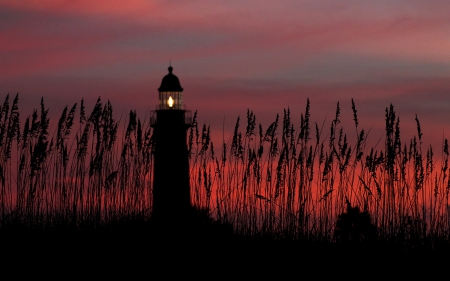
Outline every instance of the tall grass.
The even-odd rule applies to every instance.
[[[38,227],[62,223],[76,227],[81,223],[90,223],[95,226],[114,218],[150,214],[152,197],[151,189],[152,175],[152,152],[153,146],[150,127],[139,120],[135,112],[131,111],[127,120],[128,124],[119,136],[119,122],[114,119],[112,105],[108,102],[102,104],[99,98],[90,115],[86,115],[83,100],[77,114],[77,104],[65,108],[54,131],[50,133],[48,111],[41,100],[40,115],[37,110],[27,117],[23,128],[19,124],[18,97],[17,95],[9,112],[9,96],[8,95],[1,108],[0,137],[0,152],[2,163],[0,171],[1,191],[2,225],[6,224],[7,220],[29,227]],[[75,114],[80,117],[76,123]]]
[[[437,162],[431,146],[423,148],[420,124],[416,116],[417,134],[413,139],[405,141],[400,138],[400,121],[392,105],[386,108],[384,145],[380,150],[366,145],[367,132],[359,126],[356,104],[352,102],[355,137],[349,138],[340,121],[340,106],[338,102],[335,115],[328,128],[323,124],[312,123],[310,119],[310,104],[309,99],[297,125],[292,120],[290,110],[286,110],[265,129],[257,123],[255,114],[248,109],[245,122],[238,116],[232,137],[217,146],[213,143],[209,126],[198,124],[195,112],[192,126],[188,132],[189,146],[192,204],[205,209],[216,219],[233,225],[236,232],[243,235],[323,241],[335,241],[336,221],[348,210],[361,210],[369,215],[377,230],[377,238],[404,243],[449,238],[449,193],[450,187],[448,163],[449,153],[448,141],[444,140],[441,154]],[[0,178],[1,226],[20,225],[29,228],[60,226],[77,227],[88,225],[94,228],[115,220],[150,216],[152,207],[152,156],[154,144],[149,120],[141,121],[133,110],[122,124],[114,118],[112,105],[99,99],[90,114],[86,114],[83,99],[80,105],[64,108],[55,129],[51,129],[48,112],[42,99],[39,112],[35,109],[21,126],[17,95],[11,105],[8,95],[0,109]]]
[[[197,123],[191,129],[190,136],[197,141],[189,144],[197,149],[192,152],[191,173],[194,190],[195,203],[205,206],[219,219],[233,224],[239,233],[250,235],[265,235],[294,239],[302,238],[323,241],[334,241],[336,221],[341,213],[357,208],[368,213],[377,229],[378,238],[396,242],[408,243],[412,241],[422,243],[435,239],[449,239],[449,219],[448,196],[450,188],[448,165],[448,140],[444,141],[440,163],[436,163],[432,147],[428,146],[423,154],[421,124],[416,116],[417,134],[413,139],[404,142],[400,137],[400,120],[391,104],[386,110],[384,146],[380,149],[366,147],[367,132],[359,127],[358,116],[355,104],[352,99],[352,106],[356,143],[349,143],[340,121],[340,107],[338,102],[335,116],[328,129],[310,122],[310,104],[308,100],[297,127],[292,122],[289,109],[285,110],[282,119],[277,115],[273,123],[265,130],[258,124],[252,111],[247,112],[246,126],[237,118],[233,136],[226,142],[222,144],[220,153],[215,153],[213,143],[210,143],[209,129],[203,129],[200,142]]]

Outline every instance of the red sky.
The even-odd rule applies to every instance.
[[[84,98],[88,108],[93,106],[98,96],[111,101],[118,116],[134,108],[142,119],[157,103],[157,90],[170,62],[184,89],[184,101],[188,109],[198,110],[199,122],[210,124],[213,132],[221,136],[223,120],[227,131],[232,131],[237,117],[245,118],[247,108],[253,110],[265,127],[287,108],[291,108],[294,124],[299,125],[299,114],[304,111],[306,99],[311,99],[311,119],[321,124],[325,118],[327,127],[334,115],[336,103],[340,102],[344,129],[350,134],[354,131],[352,124],[351,97],[356,101],[361,129],[371,129],[372,145],[382,136],[385,108],[393,103],[401,121],[402,135],[405,141],[413,135],[415,128],[415,113],[420,118],[425,142],[440,147],[443,135],[450,139],[450,2],[445,0],[423,1],[410,0],[346,1],[261,1],[173,1],[130,0],[122,1],[0,0],[0,95],[19,93],[23,115],[30,114],[33,107],[38,107],[40,98],[44,98],[51,115],[58,116],[66,104],[70,105]]]

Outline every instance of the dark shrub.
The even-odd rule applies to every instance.
[[[367,211],[361,212],[360,211],[359,207],[352,207],[349,203],[347,206],[347,212],[339,215],[336,223],[335,236],[337,241],[342,242],[353,242],[370,241],[376,239],[376,227],[372,224],[370,215]]]

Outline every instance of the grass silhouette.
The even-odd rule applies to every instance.
[[[272,243],[267,241],[287,241],[301,245],[323,245],[327,248],[339,247],[340,242],[370,241],[379,245],[394,245],[395,251],[408,252],[424,249],[443,249],[448,247],[450,225],[449,198],[448,140],[444,141],[440,159],[436,162],[432,147],[422,150],[422,132],[417,118],[417,136],[405,142],[401,140],[399,120],[392,105],[386,109],[384,147],[380,149],[366,147],[367,132],[360,128],[355,104],[352,99],[352,107],[356,142],[352,145],[340,122],[340,107],[338,102],[335,116],[328,129],[310,121],[310,104],[308,99],[298,125],[294,125],[288,109],[264,130],[256,121],[256,116],[248,109],[245,125],[238,117],[232,137],[218,146],[213,144],[209,126],[197,124],[197,111],[188,135],[188,149],[190,154],[192,213],[182,220],[156,224],[151,217],[154,142],[149,120],[140,120],[134,111],[130,111],[125,125],[114,119],[112,104],[98,99],[91,114],[86,114],[83,100],[69,108],[65,107],[53,132],[43,99],[39,111],[34,110],[21,127],[17,95],[10,106],[9,94],[0,108],[0,232],[3,241],[10,239],[26,240],[35,237],[104,237],[110,237],[127,236],[129,240],[163,239],[170,236],[169,240],[200,241],[211,239],[239,241],[245,244]]]

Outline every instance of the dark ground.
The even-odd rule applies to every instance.
[[[172,276],[176,278],[189,276],[202,279],[221,279],[220,276],[227,275],[235,278],[247,276],[252,278],[274,276],[279,279],[283,276],[291,276],[295,279],[314,279],[328,276],[340,279],[367,279],[367,277],[402,277],[423,274],[428,277],[444,272],[448,275],[450,268],[450,253],[448,245],[430,247],[425,246],[405,251],[405,246],[381,241],[360,243],[334,243],[303,241],[276,240],[269,237],[261,238],[235,236],[227,226],[210,224],[191,227],[164,227],[150,223],[123,223],[96,229],[61,229],[30,230],[14,228],[0,230],[0,244],[3,272],[13,271],[14,276],[37,275],[61,277],[65,278],[74,275],[89,276],[93,274],[102,277],[133,276],[140,279],[143,275],[150,277],[156,275],[165,279]]]

